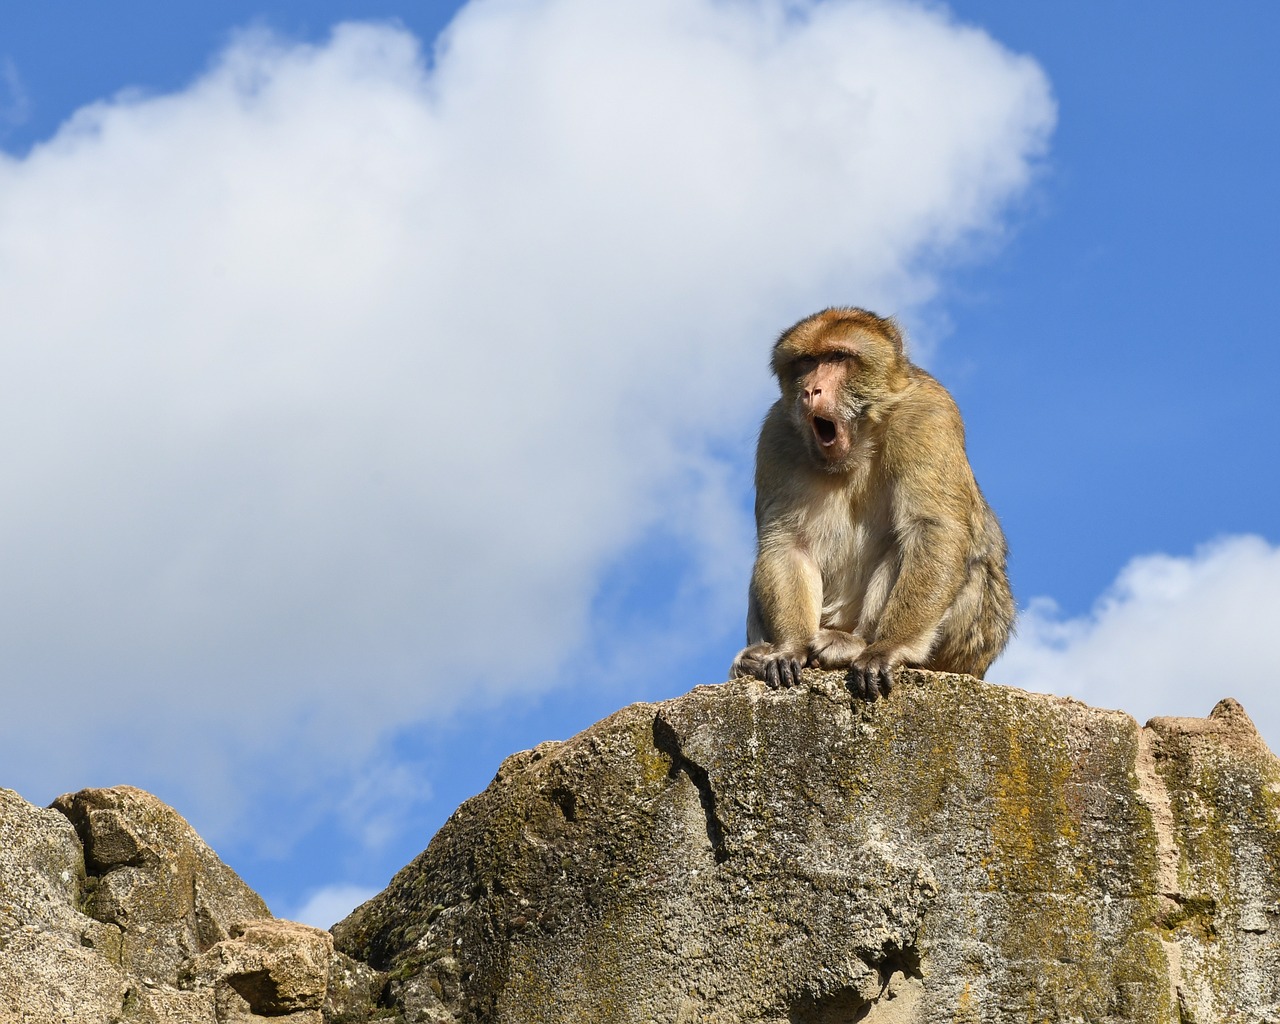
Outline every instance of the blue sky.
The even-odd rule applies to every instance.
[[[328,924],[417,853],[456,804],[485,786],[505,754],[574,732],[630,701],[663,699],[720,679],[740,641],[751,550],[750,463],[754,429],[770,400],[766,351],[775,332],[821,305],[854,303],[902,318],[918,358],[951,388],[967,418],[971,461],[1010,538],[1021,634],[991,678],[1148,715],[1205,713],[1223,695],[1239,697],[1274,747],[1280,740],[1274,623],[1280,614],[1276,373],[1280,71],[1263,49],[1280,22],[1273,5],[909,3],[494,0],[465,4],[11,4],[0,10],[0,606],[7,712],[0,724],[0,782],[40,804],[78,786],[135,783],[174,803],[278,912]]]

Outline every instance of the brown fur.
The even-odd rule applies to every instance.
[[[758,553],[750,585],[746,648],[734,659],[733,675],[753,675],[777,686],[796,683],[802,665],[850,669],[854,691],[872,699],[889,689],[893,672],[900,664],[982,676],[1009,638],[1015,609],[1006,574],[1006,543],[998,522],[977,486],[966,456],[963,422],[951,396],[934,378],[907,360],[902,337],[894,322],[860,309],[832,308],[806,318],[784,333],[774,347],[772,363],[782,394],[765,419],[759,439],[756,470]]]

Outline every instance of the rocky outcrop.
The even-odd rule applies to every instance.
[[[699,689],[669,702],[628,707],[565,743],[547,743],[508,759],[487,791],[461,806],[420,857],[398,874],[386,890],[333,929],[339,949],[390,974],[385,1001],[410,1021],[545,1024],[552,1022],[939,1022],[943,1021],[1256,1022],[1280,1020],[1280,769],[1238,704],[1223,700],[1208,719],[1156,719],[1144,730],[1125,714],[956,677],[906,671],[890,698],[870,705],[852,701],[841,675],[806,673],[803,687],[775,692],[748,680]]]
[[[375,972],[334,952],[329,932],[271,918],[264,901],[212,852],[183,818],[156,798],[132,787],[85,790],[59,798],[50,809],[35,808],[10,791],[0,789],[0,1022],[31,1024],[245,1024],[270,1018],[290,1024],[320,1024],[326,1015],[334,1021],[358,1005],[357,1019],[365,1019],[378,989]]]
[[[1222,700],[1207,719],[1156,719],[1142,729],[1126,714],[948,675],[904,671],[891,697],[870,705],[852,700],[840,674],[807,672],[800,688],[776,691],[747,680],[697,689],[670,702],[632,705],[564,743],[546,743],[508,759],[488,789],[459,808],[425,850],[386,890],[329,932],[271,918],[265,906],[172,809],[136,789],[84,790],[41,810],[0,789],[0,1022],[194,1024],[410,1022],[799,1024],[979,1022],[1280,1022],[1280,768],[1237,703]]]

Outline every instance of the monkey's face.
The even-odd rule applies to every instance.
[[[850,456],[859,421],[865,410],[865,404],[855,387],[856,357],[852,352],[836,350],[817,355],[799,355],[789,362],[786,376],[781,382],[794,424],[807,449],[821,466],[835,472],[843,471]]]
[[[820,466],[833,473],[847,473],[859,459],[859,432],[876,419],[893,394],[906,384],[906,364],[900,336],[892,323],[856,309],[832,309],[806,319],[785,333],[775,346],[772,363],[794,426],[806,449]]]

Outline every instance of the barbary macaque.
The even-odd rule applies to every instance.
[[[901,665],[982,676],[1009,639],[1015,610],[1006,572],[1007,546],[1000,526],[976,483],[966,454],[963,422],[952,397],[933,377],[907,360],[901,333],[894,322],[858,308],[830,308],[802,320],[783,334],[773,349],[772,368],[782,391],[760,429],[755,480],[758,550],[749,591],[746,646],[733,661],[732,675],[757,677],[776,687],[797,684],[802,666],[847,670],[854,695],[872,700],[890,691],[894,671]]]

